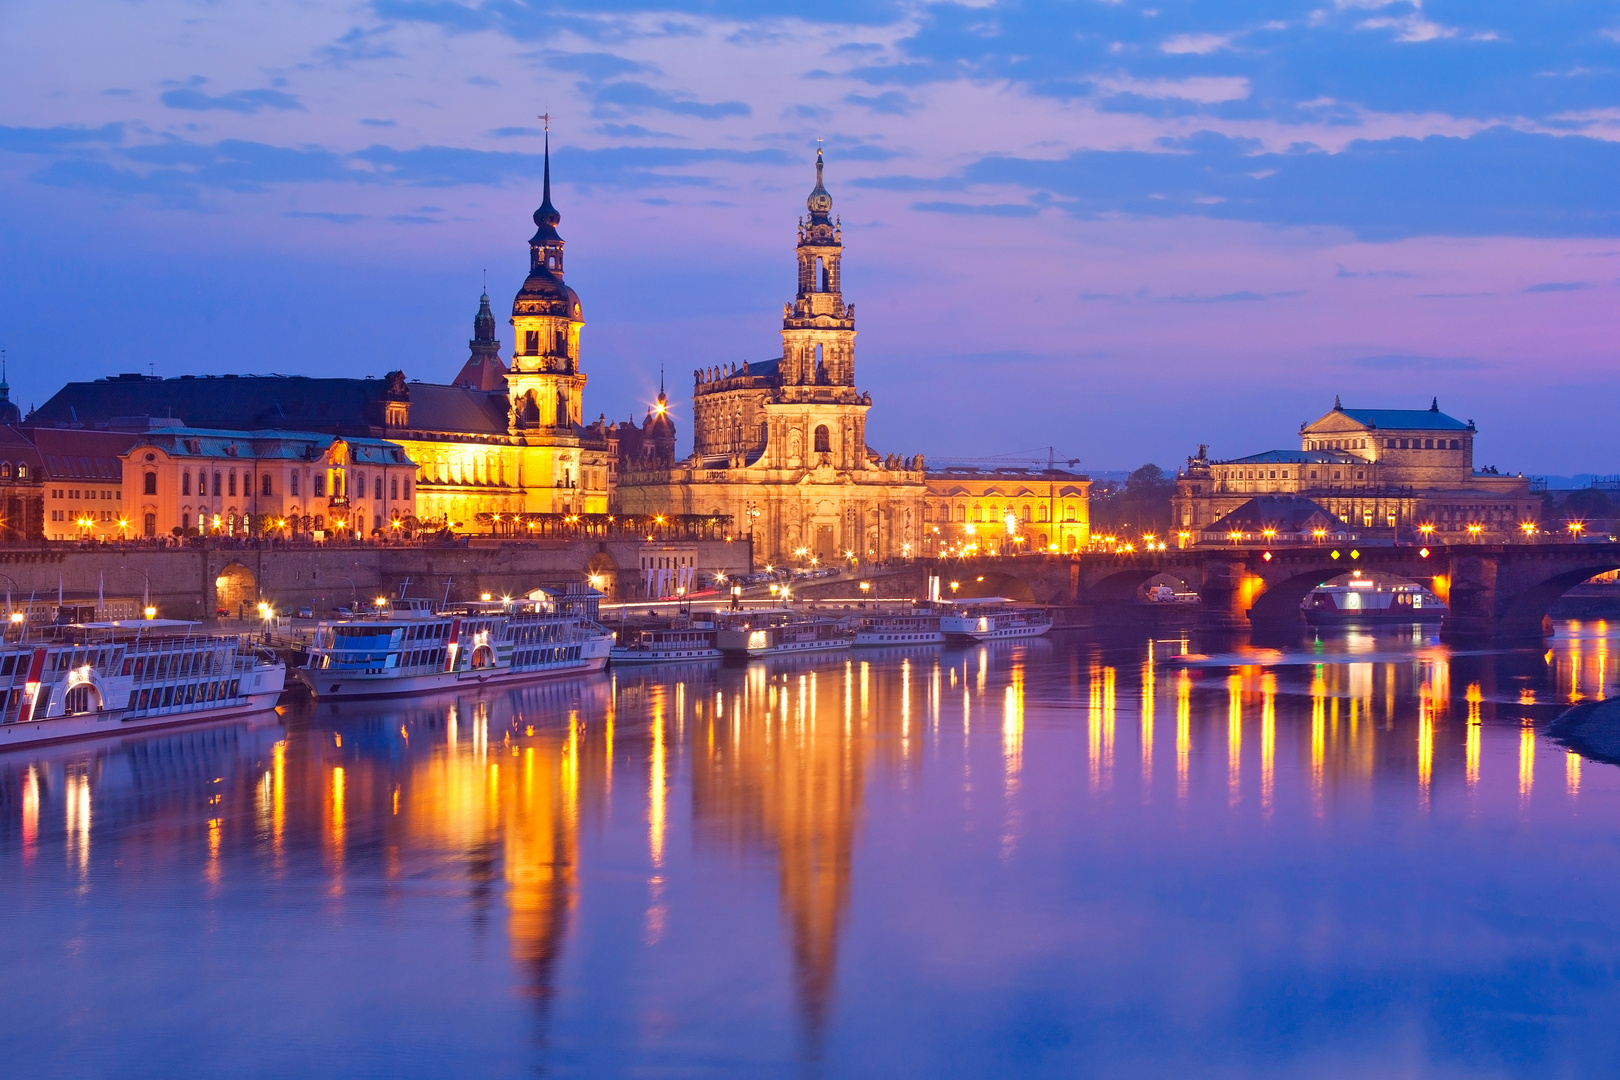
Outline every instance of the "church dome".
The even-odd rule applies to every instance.
[[[823,161],[822,152],[818,147],[816,163],[816,184],[809,196],[806,205],[813,218],[824,218],[831,210],[833,203],[831,195],[825,188],[823,182]]]
[[[560,317],[581,320],[581,312],[578,294],[544,266],[537,266],[531,271],[514,300],[513,316],[529,316],[538,315]]]

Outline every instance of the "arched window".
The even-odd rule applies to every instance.
[[[384,496],[384,482],[383,477],[379,475],[374,479],[374,497],[376,501],[381,501]]]
[[[824,453],[830,453],[830,431],[826,425],[819,425],[814,432],[814,451]]]
[[[183,496],[189,496],[191,493],[191,475],[189,470],[183,470],[181,474],[181,492]]]
[[[965,504],[959,504],[956,509],[956,520],[959,522],[966,522],[966,508]]]
[[[267,473],[262,475],[261,488],[261,492],[262,496],[271,496],[273,492],[271,475]]]
[[[143,477],[143,494],[148,495],[157,495],[157,476],[155,472],[146,472]]]
[[[1027,523],[1031,521],[1031,506],[1027,503],[1023,505],[1021,517],[1023,522]]]
[[[983,515],[983,510],[981,506],[977,504],[973,508],[973,522],[981,522],[984,520]]]
[[[399,499],[399,478],[396,476],[390,480],[390,499],[395,500]]]
[[[299,495],[299,477],[296,471],[289,476],[289,494],[295,497]]]
[[[524,351],[526,355],[538,355],[539,351],[539,330],[529,330],[525,332],[525,347]]]
[[[0,464],[0,477],[11,478],[13,470],[12,464],[8,461]]]
[[[221,473],[217,471],[213,473],[213,485],[212,489],[214,497],[220,497],[222,494],[222,484],[223,478]]]

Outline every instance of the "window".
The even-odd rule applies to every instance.
[[[537,355],[539,352],[539,330],[529,330],[525,332],[525,354],[530,355]]]
[[[189,512],[181,514],[181,523],[183,531],[189,533],[191,528],[191,516]]]
[[[213,482],[212,489],[214,497],[220,497],[222,494],[222,474],[217,471],[213,473]]]
[[[816,452],[825,453],[830,453],[830,431],[826,425],[819,425],[814,431],[814,448]]]
[[[153,472],[146,472],[143,478],[143,493],[147,495],[157,495],[157,475]]]
[[[377,476],[374,482],[374,496],[377,501],[381,501],[384,496],[384,481],[382,476]]]
[[[1460,448],[1460,440],[1456,439],[1450,439],[1450,449],[1456,450]],[[23,466],[19,466],[19,475],[22,475]]]
[[[228,493],[231,498],[237,496],[237,475],[234,469],[229,473],[228,484]]]
[[[187,496],[191,495],[191,474],[188,469],[181,472],[181,492],[183,496]]]
[[[318,498],[325,496],[325,474],[317,473],[314,478],[313,487],[313,495]]]
[[[1026,504],[1022,507],[1022,521],[1026,523],[1031,522],[1031,509],[1030,505]]]
[[[299,493],[299,474],[295,471],[289,476],[289,494],[296,497]]]
[[[408,501],[411,497],[411,479],[407,477],[404,482],[403,496]]]
[[[1038,509],[1038,521],[1045,524],[1048,520],[1049,511],[1047,506],[1043,506]]]
[[[399,496],[399,477],[393,477],[390,481],[390,500],[398,500]]]

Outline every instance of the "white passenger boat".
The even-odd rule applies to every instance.
[[[901,613],[880,613],[857,620],[853,645],[861,647],[938,644],[946,640],[941,625],[942,614],[936,611],[913,611]]]
[[[1051,629],[1052,621],[1050,614],[1042,608],[1021,607],[1008,603],[967,604],[941,616],[941,630],[948,640],[958,642],[978,642],[1043,636]]]
[[[591,590],[539,589],[525,598],[468,604],[438,612],[427,601],[392,600],[375,614],[319,624],[306,666],[294,672],[319,699],[351,699],[423,693],[469,685],[511,683],[600,671],[607,663],[614,636],[595,620],[601,594]]]
[[[191,622],[153,621],[82,624],[52,629],[43,641],[0,644],[0,749],[250,715],[272,709],[284,688],[286,667],[273,653],[258,650],[248,638],[193,633]]]
[[[717,643],[718,629],[711,623],[697,623],[683,619],[667,623],[624,627],[617,634],[611,653],[611,662],[616,665],[703,661],[720,659],[722,655]]]
[[[760,610],[726,617],[720,622],[717,634],[718,647],[724,656],[754,658],[846,650],[853,644],[854,632],[842,621],[815,614]]]
[[[1419,584],[1376,577],[1356,577],[1321,585],[1312,590],[1301,604],[1308,625],[1323,626],[1343,624],[1440,622],[1448,610],[1437,595]]]

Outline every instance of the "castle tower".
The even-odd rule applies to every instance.
[[[469,341],[470,357],[451,385],[486,391],[505,390],[507,369],[500,357],[500,342],[496,336],[495,320],[489,305],[487,292],[481,296],[479,309],[474,320],[474,338]]]
[[[798,285],[794,302],[784,305],[782,375],[783,386],[854,386],[853,355],[855,330],[853,304],[845,305],[841,290],[841,222],[830,217],[833,201],[823,184],[824,159],[818,147],[816,162],[816,184],[807,199],[808,219],[800,219],[797,245]]]
[[[571,429],[580,425],[585,376],[579,371],[579,334],[584,324],[577,294],[563,282],[564,242],[556,230],[561,216],[550,200],[549,131],[546,138],[543,201],[532,217],[538,229],[530,240],[530,271],[514,301],[511,322],[515,332],[514,352],[506,381],[511,403],[511,430],[514,435]]]

